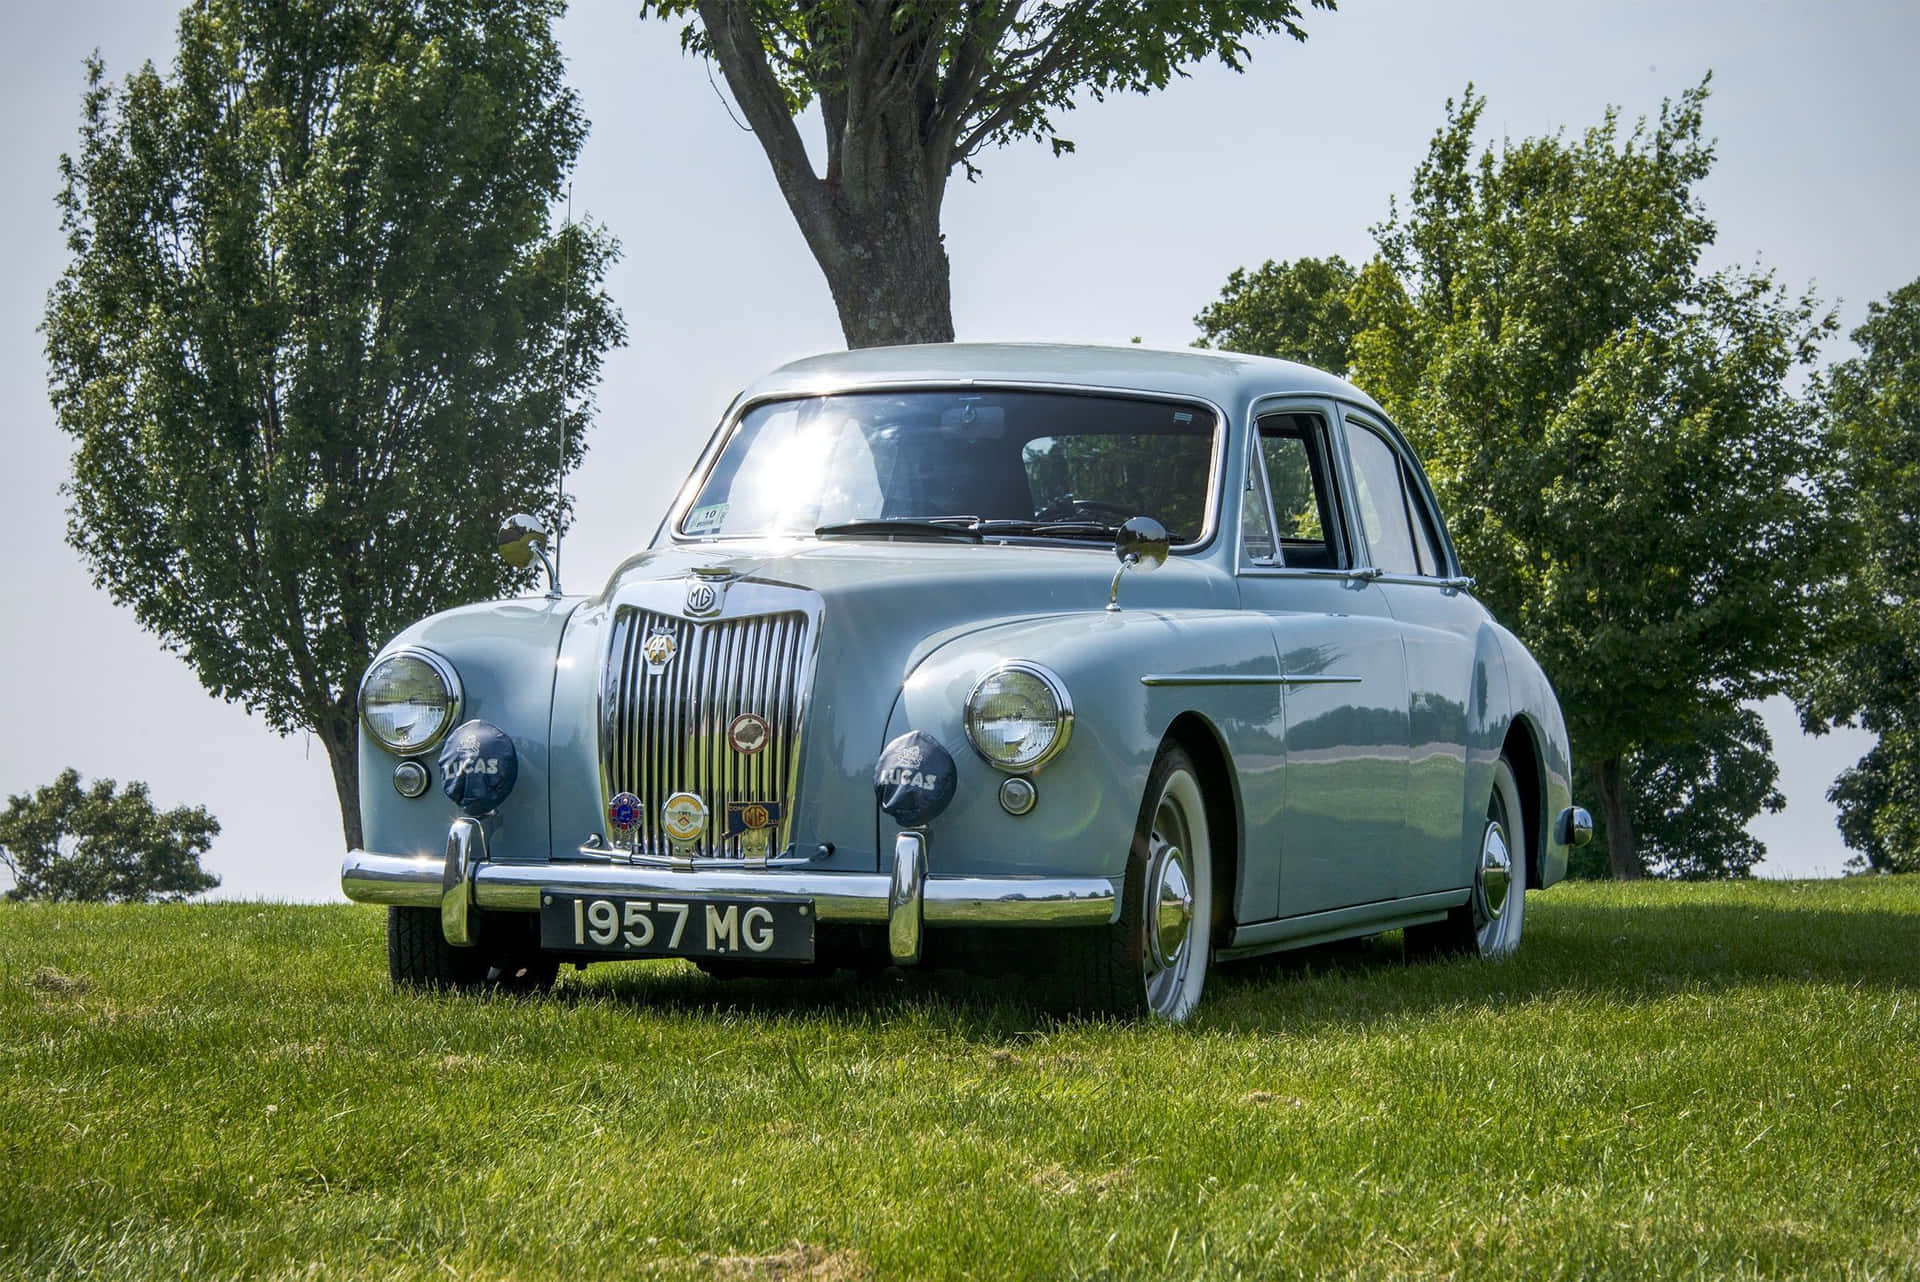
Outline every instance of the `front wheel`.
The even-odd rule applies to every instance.
[[[490,989],[512,992],[545,992],[556,982],[559,960],[540,951],[530,929],[519,923],[486,923],[491,927],[480,945],[459,948],[447,942],[442,929],[440,909],[394,905],[388,909],[388,954],[390,978],[396,987],[423,989]]]
[[[1119,920],[1111,926],[1063,932],[1060,978],[1068,1002],[1084,1011],[1130,1018],[1147,1016],[1178,1023],[1190,1016],[1200,1000],[1210,960],[1213,895],[1210,837],[1199,772],[1183,749],[1171,744],[1163,747],[1151,771],[1129,856]]]
[[[1468,902],[1450,911],[1446,920],[1406,929],[1405,937],[1408,953],[1418,956],[1470,954],[1489,958],[1507,955],[1519,946],[1524,919],[1528,840],[1525,814],[1511,765],[1504,756],[1496,764],[1494,782],[1474,858],[1473,882]]]

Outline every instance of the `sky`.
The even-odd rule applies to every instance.
[[[1485,131],[1515,138],[1590,125],[1613,103],[1631,120],[1713,73],[1707,122],[1719,159],[1700,192],[1720,232],[1710,266],[1763,264],[1792,287],[1812,286],[1851,330],[1872,302],[1919,275],[1920,6],[1889,0],[1808,5],[1631,0],[1601,7],[1520,0],[1343,0],[1339,12],[1308,14],[1309,42],[1261,41],[1244,76],[1207,66],[1160,94],[1085,105],[1061,129],[1079,148],[1063,160],[1032,144],[984,155],[978,182],[954,181],[944,211],[958,337],[1187,345],[1197,334],[1192,319],[1235,267],[1311,254],[1365,258],[1391,195],[1403,194],[1449,99],[1471,83],[1488,97]],[[338,899],[339,819],[323,749],[303,736],[281,739],[237,706],[219,702],[100,588],[63,538],[68,441],[53,425],[38,322],[66,256],[54,205],[58,155],[76,140],[85,56],[98,48],[112,76],[171,62],[176,5],[115,0],[13,1],[0,57],[0,247],[0,547],[0,795],[31,791],[71,764],[86,778],[146,779],[159,805],[205,804],[224,824],[205,865],[224,879],[221,896],[303,900]],[[628,320],[629,344],[608,358],[586,466],[569,480],[577,515],[562,561],[570,590],[596,589],[621,556],[644,542],[733,392],[779,362],[844,346],[827,291],[780,198],[756,141],[732,120],[702,62],[681,55],[675,27],[637,20],[631,0],[579,0],[558,29],[573,84],[594,127],[574,179],[574,211],[607,225],[625,248],[606,285]],[[1834,876],[1847,861],[1824,791],[1871,742],[1857,731],[1807,738],[1783,699],[1764,706],[1789,807],[1752,827],[1769,849],[1762,876]]]

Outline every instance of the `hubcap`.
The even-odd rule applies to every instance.
[[[1511,884],[1511,855],[1503,828],[1498,820],[1488,822],[1484,833],[1479,878],[1480,899],[1488,921],[1498,920],[1506,905]]]
[[[1151,933],[1155,961],[1162,968],[1172,967],[1180,956],[1190,931],[1193,903],[1191,884],[1185,865],[1186,856],[1178,846],[1168,846],[1162,853],[1159,866]]]

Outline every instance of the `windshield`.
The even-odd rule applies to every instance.
[[[751,409],[733,433],[678,530],[687,537],[714,538],[807,534],[866,521],[935,521],[1012,535],[1035,533],[1095,538],[1134,515],[1152,516],[1166,526],[1175,545],[1197,542],[1207,527],[1217,422],[1213,411],[1188,403],[1066,392],[960,390],[950,391],[863,393],[772,402]]]

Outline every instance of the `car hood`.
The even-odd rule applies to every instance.
[[[870,675],[889,669],[901,680],[929,645],[944,641],[952,629],[1016,618],[1103,610],[1117,562],[1106,546],[835,539],[669,545],[650,549],[629,558],[611,575],[601,600],[610,602],[626,584],[688,578],[696,571],[722,571],[732,578],[804,588],[821,594],[826,608],[824,647],[838,639],[858,646],[829,652],[854,657]],[[1121,605],[1130,609],[1227,607],[1235,603],[1232,579],[1191,558],[1171,556],[1162,568],[1129,573],[1121,589]]]
[[[662,546],[639,553],[618,567],[587,616],[605,619],[628,587],[691,579],[695,570],[720,571],[738,580],[801,588],[818,594],[821,602],[820,638],[801,761],[800,796],[793,835],[796,848],[832,844],[834,866],[874,868],[879,860],[872,773],[895,702],[907,677],[930,652],[980,629],[1015,620],[1097,614],[1104,610],[1117,562],[1109,548],[1094,546],[807,539]],[[1129,572],[1119,601],[1126,610],[1230,608],[1237,594],[1232,578],[1194,559],[1174,557],[1152,572]],[[946,745],[956,754],[971,752],[964,742]]]

